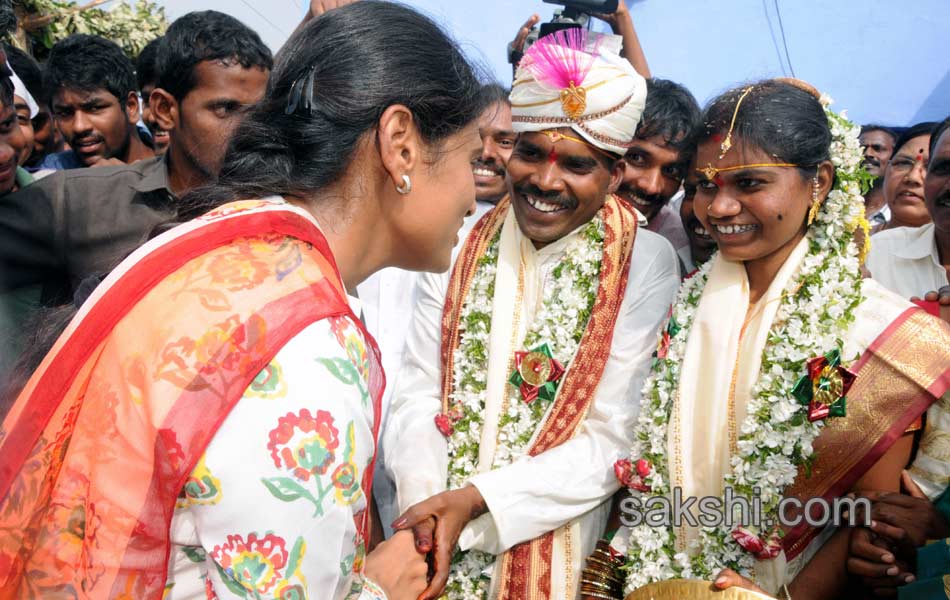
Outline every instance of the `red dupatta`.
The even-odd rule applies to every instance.
[[[58,594],[88,598],[161,598],[167,573],[169,527],[178,494],[222,422],[253,379],[288,341],[308,325],[330,316],[347,315],[362,327],[350,310],[337,267],[326,240],[307,213],[280,202],[246,201],[229,204],[152,240],[123,262],[100,286],[63,333],[18,398],[0,429],[0,600]],[[369,348],[371,396],[378,416],[384,381],[378,349],[371,336],[363,329]],[[364,490],[369,499],[373,468],[371,464],[362,477]],[[365,510],[360,525],[364,537],[369,524]]]

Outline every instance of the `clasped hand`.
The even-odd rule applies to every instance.
[[[437,598],[442,594],[448,579],[450,566],[460,534],[467,523],[488,511],[487,507],[481,494],[476,487],[470,485],[459,489],[443,492],[412,506],[391,524],[396,531],[411,530],[415,540],[415,546],[418,552],[429,556],[431,579],[419,599],[426,600]]]

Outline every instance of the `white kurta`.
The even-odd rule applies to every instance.
[[[885,287],[905,298],[922,297],[929,291],[935,291],[948,284],[947,273],[940,261],[935,242],[933,222],[918,228],[903,227],[879,232],[871,237],[871,247],[866,260],[866,266],[874,279]]]
[[[563,589],[556,597],[573,597],[584,559],[603,531],[608,507],[604,504],[619,487],[611,466],[629,447],[633,423],[639,411],[639,394],[656,346],[656,333],[668,310],[679,281],[677,255],[666,239],[640,228],[635,241],[626,292],[620,308],[608,361],[586,420],[575,438],[538,456],[523,458],[508,466],[476,475],[471,480],[484,497],[490,512],[465,527],[458,543],[463,550],[476,549],[497,555],[517,544],[540,536],[574,521],[572,528],[578,535],[566,560],[573,567],[574,581],[557,581],[557,568],[552,578],[552,590]],[[447,488],[447,441],[435,427],[434,418],[441,410],[440,358],[442,310],[450,275],[421,276],[418,303],[407,345],[407,362],[398,378],[384,443],[388,447],[387,468],[397,484],[397,503],[401,511]],[[560,263],[569,236],[538,251],[516,229],[525,268],[525,287],[518,320],[524,327],[540,304],[545,286],[550,284],[553,269]],[[483,435],[497,430],[500,396],[487,395]]]

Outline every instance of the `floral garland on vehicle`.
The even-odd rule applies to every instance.
[[[724,486],[732,487],[736,496],[750,501],[758,487],[764,516],[775,518],[783,492],[794,480],[801,465],[807,469],[813,461],[813,444],[825,423],[824,418],[837,416],[834,411],[814,418],[812,396],[823,393],[819,383],[851,373],[840,366],[841,330],[848,328],[863,297],[860,264],[867,246],[858,250],[856,230],[867,231],[862,193],[870,178],[861,166],[862,152],[858,139],[859,128],[827,107],[832,99],[821,96],[833,137],[830,152],[836,171],[835,184],[806,234],[810,246],[797,275],[790,281],[771,328],[758,379],[753,388],[747,416],[739,429],[738,450],[731,458],[732,472],[724,478]],[[709,261],[680,289],[658,349],[656,363],[643,388],[643,407],[637,423],[631,457],[615,464],[616,475],[643,504],[649,496],[670,496],[667,433],[690,329],[713,261]],[[757,531],[752,528],[702,527],[696,544],[686,553],[676,553],[673,529],[642,524],[631,529],[627,554],[627,592],[657,581],[678,578],[710,579],[721,569],[727,567],[749,577],[756,559],[774,558],[781,550],[781,530]],[[844,379],[845,389],[835,398],[842,413],[848,379]]]
[[[452,406],[448,413],[436,416],[436,425],[448,440],[448,487],[453,490],[464,486],[475,473],[484,416],[489,342],[495,278],[501,232],[499,231],[477,264],[468,295],[459,315],[461,331],[453,368]],[[604,221],[598,213],[565,248],[563,261],[553,270],[553,281],[544,291],[542,305],[525,337],[523,348],[536,350],[542,345],[554,364],[566,370],[574,357],[591,315],[598,289],[604,239]],[[506,411],[499,419],[498,442],[492,465],[494,469],[510,464],[523,455],[553,400],[552,396],[523,397],[517,386],[513,384],[507,387]],[[447,597],[482,600],[487,594],[489,579],[483,575],[496,559],[494,555],[473,550],[456,553],[446,588]]]

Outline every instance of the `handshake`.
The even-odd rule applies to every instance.
[[[437,598],[443,593],[449,574],[449,569],[461,532],[468,522],[487,512],[487,507],[478,489],[470,485],[459,489],[443,492],[412,506],[391,525],[396,533],[368,555],[364,574],[385,592],[389,600],[429,600]]]

